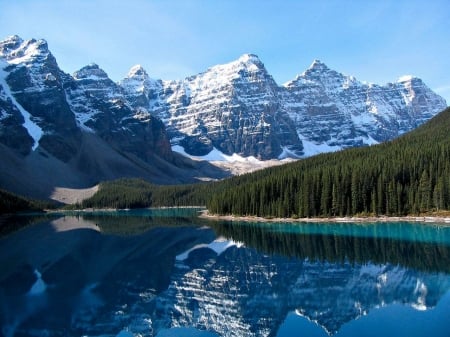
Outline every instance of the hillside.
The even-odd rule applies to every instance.
[[[449,107],[423,126],[391,142],[366,148],[351,149],[336,153],[324,154],[294,163],[231,179],[225,181],[221,192],[217,193],[206,203],[210,213],[283,217],[306,217],[341,216],[361,214],[384,215],[399,215],[414,214],[436,210],[448,210],[450,205],[450,109]]]
[[[344,150],[340,152],[324,154],[281,166],[271,168],[217,182],[193,185],[159,186],[133,180],[123,180],[101,184],[98,193],[82,203],[81,207],[110,207],[125,208],[155,206],[175,206],[206,205],[210,213],[218,214],[249,215],[269,217],[318,217],[364,215],[409,215],[450,209],[450,108],[449,107],[427,123],[414,131],[388,143],[369,147]]]

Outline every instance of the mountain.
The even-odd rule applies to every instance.
[[[189,155],[200,156],[210,153],[214,148],[227,155],[238,154],[245,157],[252,156],[262,159],[293,157],[303,157],[350,147],[370,145],[387,141],[415,128],[428,120],[447,106],[445,100],[430,90],[420,79],[410,76],[401,77],[396,83],[389,83],[383,86],[359,82],[353,77],[344,75],[330,69],[322,62],[315,60],[309,69],[281,87],[277,84],[256,55],[245,54],[237,60],[227,64],[215,66],[200,74],[178,81],[151,80],[142,67],[134,67],[121,83],[125,90],[127,99],[137,108],[143,108],[160,118],[166,126],[172,145],[181,145]]]
[[[194,161],[173,151],[182,149],[187,155],[203,156],[211,153],[270,159],[306,157],[317,153],[382,142],[393,138],[422,124],[446,106],[445,100],[432,92],[419,78],[406,77],[397,82],[382,86],[365,84],[330,69],[320,61],[315,61],[309,69],[284,86],[278,86],[257,55],[247,54],[230,63],[212,67],[202,73],[177,81],[153,80],[141,66],[133,66],[125,79],[116,84],[97,64],[90,64],[70,75],[61,70],[44,40],[24,40],[17,36],[12,36],[0,42],[0,153],[4,160],[0,164],[0,187],[17,193],[46,198],[56,186],[77,188],[90,186],[100,181],[124,177],[141,177],[154,183],[173,184],[226,177],[228,173],[205,162]]]
[[[0,164],[0,186],[14,192],[37,197],[48,197],[56,186],[77,188],[91,186],[99,181],[125,177],[141,177],[153,182],[170,184],[196,181],[198,177],[216,178],[226,176],[220,170],[205,163],[197,163],[172,152],[165,127],[161,121],[144,110],[132,107],[125,99],[122,87],[110,80],[105,72],[94,63],[82,68],[71,76],[61,70],[44,40],[23,40],[16,35],[0,42],[0,153],[4,159]]]

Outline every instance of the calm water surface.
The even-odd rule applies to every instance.
[[[30,225],[0,239],[0,335],[5,337],[16,336],[206,336],[447,336],[450,330],[450,229],[449,225],[415,223],[315,224],[207,222],[196,217],[197,209],[167,209],[93,213],[68,213],[43,217],[14,219],[14,225],[22,221]]]

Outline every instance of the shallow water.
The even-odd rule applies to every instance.
[[[92,213],[67,213],[39,219],[33,224],[0,239],[0,323],[2,336],[215,336],[425,336],[448,336],[450,304],[450,227],[444,225],[402,222],[353,224],[343,223],[317,224],[210,222],[196,218],[197,209],[166,209]]]

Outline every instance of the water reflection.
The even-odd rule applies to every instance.
[[[303,228],[282,225],[214,223],[206,223],[195,218],[196,210],[184,211],[165,210],[121,213],[67,215],[27,227],[0,240],[0,322],[2,336],[98,336],[174,336],[180,333],[191,336],[300,336],[302,331],[347,336],[360,335],[364,330],[352,328],[357,317],[368,317],[366,328],[373,330],[385,325],[381,319],[391,324],[402,317],[434,317],[419,330],[429,327],[435,335],[445,335],[450,326],[442,312],[450,311],[450,290],[448,228],[422,229],[404,225],[390,229],[395,234],[378,236],[372,232],[384,230],[366,228],[363,235],[353,234],[362,228],[353,229],[347,225],[345,234],[340,233],[339,226],[323,229],[314,227],[309,235]],[[398,317],[389,316],[373,321],[374,314],[398,306],[411,311],[398,313]],[[418,233],[412,238],[401,234],[400,227]]]

